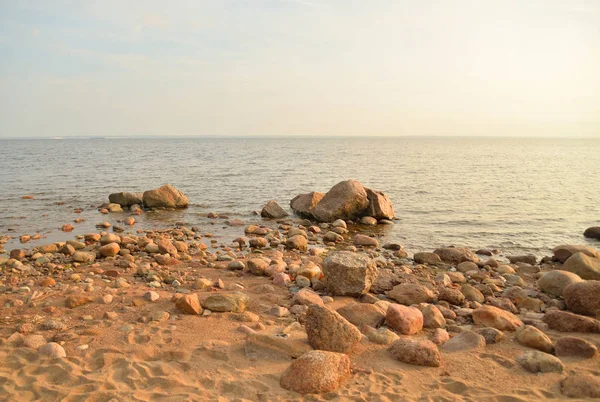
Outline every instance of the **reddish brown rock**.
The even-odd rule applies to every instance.
[[[587,317],[564,311],[555,311],[548,311],[543,317],[543,321],[552,329],[563,332],[600,333],[600,321]]]
[[[303,394],[320,393],[324,393],[334,391],[350,374],[350,361],[347,355],[343,354],[318,350],[305,353],[296,360],[285,370],[280,379],[280,386],[285,389]]]
[[[364,325],[376,328],[383,324],[385,320],[386,314],[384,310],[374,304],[362,303],[352,303],[338,309],[337,312],[351,323],[360,328]]]
[[[399,332],[406,335],[411,335],[417,333],[422,330],[424,321],[422,312],[416,308],[393,304],[389,306],[386,316],[386,324],[390,327]]]
[[[349,353],[361,339],[361,334],[358,329],[339,314],[326,307],[317,305],[311,305],[308,310],[306,316],[305,325],[309,343],[313,348],[323,350],[341,353]]]
[[[66,299],[65,303],[68,308],[73,308],[87,304],[92,302],[93,300],[90,296],[84,295],[71,295],[66,298]]]
[[[523,322],[513,314],[505,310],[491,306],[483,306],[473,311],[473,321],[478,325],[495,328],[504,331],[514,331],[519,327],[523,325]]]
[[[21,249],[12,249],[9,254],[10,258],[18,260],[25,258],[25,251]]]
[[[598,350],[596,346],[587,340],[571,336],[567,336],[558,339],[555,343],[555,355],[561,357],[571,357],[592,358],[598,354]]]
[[[116,256],[119,252],[120,248],[119,244],[115,243],[109,243],[99,248],[99,254],[103,257],[112,257]]]
[[[169,254],[173,256],[177,255],[177,250],[170,240],[166,239],[159,239],[157,243],[158,248],[161,253],[165,254]]]
[[[600,398],[600,377],[588,374],[579,374],[575,373],[561,381],[561,393],[570,398]]]
[[[404,283],[394,287],[394,288],[386,294],[391,298],[401,304],[408,305],[432,302],[435,298],[434,292],[422,285],[410,283]]]
[[[186,314],[197,315],[201,314],[203,311],[197,294],[188,294],[176,300],[176,304],[177,308],[181,311]]]
[[[575,313],[592,316],[596,317],[599,312],[600,314],[600,281],[594,280],[587,280],[573,283],[565,287],[563,291],[563,297],[567,305],[568,309]]]

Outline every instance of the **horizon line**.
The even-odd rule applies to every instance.
[[[600,134],[588,136],[532,136],[498,135],[463,135],[445,134],[411,135],[315,135],[311,134],[301,135],[270,134],[260,135],[213,135],[209,134],[203,135],[176,135],[154,134],[129,134],[125,135],[75,135],[53,136],[34,136],[30,137],[8,136],[0,136],[0,140],[89,140],[112,139],[214,139],[275,138],[279,139],[286,138],[319,138],[323,139],[342,138],[431,138],[483,138],[508,139],[600,139]]]

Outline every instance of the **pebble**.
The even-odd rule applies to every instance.
[[[153,291],[148,291],[150,292],[146,292],[144,296],[146,300],[148,300],[152,302],[156,301],[160,298],[159,294]]]

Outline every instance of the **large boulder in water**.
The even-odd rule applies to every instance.
[[[142,205],[143,201],[143,193],[138,193],[120,192],[118,193],[114,193],[109,195],[109,202],[111,203],[118,204],[122,207],[129,207],[133,205]]]
[[[188,206],[189,202],[185,194],[168,184],[167,184],[157,189],[151,190],[143,192],[143,202],[146,207],[151,208],[184,208]]]
[[[568,259],[575,253],[581,252],[591,257],[600,258],[600,254],[595,248],[587,246],[579,245],[559,245],[553,249],[554,258],[558,261],[565,263],[564,262]]]
[[[338,296],[359,296],[368,292],[371,286],[376,279],[378,274],[377,266],[374,260],[364,255],[355,253],[348,251],[341,251],[337,252],[332,252],[323,262],[323,272],[327,286],[327,290],[333,295]]]
[[[393,208],[392,203],[389,197],[384,193],[379,191],[375,191],[367,188],[366,190],[369,203],[368,207],[364,213],[366,216],[370,216],[376,219],[391,219],[395,217],[395,214]]]
[[[300,194],[293,198],[290,202],[290,206],[293,211],[297,214],[303,217],[309,218],[313,218],[312,212],[315,207],[321,200],[325,195],[324,193],[316,192],[310,192],[312,193]]]
[[[263,208],[260,215],[264,218],[268,218],[279,219],[283,218],[289,215],[275,200],[269,200]]]
[[[367,196],[367,192],[360,182],[353,180],[349,180],[338,183],[330,189],[312,211],[313,216],[318,220],[324,222],[332,222],[337,219],[343,219],[345,220],[354,219],[363,214],[369,205],[369,201]]]
[[[562,270],[577,274],[580,278],[590,280],[600,280],[600,258],[594,258],[582,252],[578,252],[569,257],[568,259],[563,265]]]
[[[584,235],[586,237],[600,240],[600,226],[596,227],[591,227],[585,230]]]

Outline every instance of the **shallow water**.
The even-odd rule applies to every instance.
[[[261,220],[252,214],[268,200],[275,199],[288,210],[289,200],[299,193],[316,190],[324,192],[339,181],[354,178],[369,187],[387,192],[392,199],[399,221],[385,232],[385,241],[400,241],[409,251],[430,250],[445,245],[498,248],[509,254],[528,252],[543,255],[559,243],[592,244],[600,248],[600,242],[585,239],[582,234],[587,227],[600,225],[600,140],[464,138],[198,138],[190,139],[12,140],[0,140],[0,235],[44,234],[48,237],[27,246],[72,238],[76,234],[94,230],[95,223],[107,220],[114,223],[123,215],[100,215],[94,207],[107,200],[109,193],[120,191],[141,191],[169,183],[187,193],[192,206],[184,211],[143,214],[134,229],[171,226],[178,221],[218,234],[223,225],[203,217],[209,212],[218,212],[250,222]],[[61,233],[59,227],[79,217],[87,219],[71,233]],[[7,251],[18,246],[17,240],[6,244]],[[35,195],[35,200],[21,200],[21,195]],[[83,214],[74,214],[74,208],[84,208]]]

